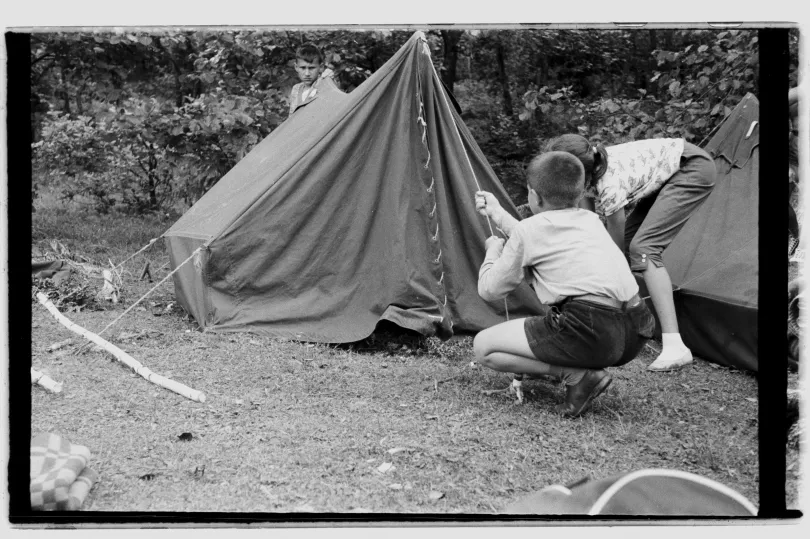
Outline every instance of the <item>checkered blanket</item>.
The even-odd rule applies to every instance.
[[[87,447],[73,444],[57,435],[44,433],[36,436],[31,440],[30,457],[30,498],[32,510],[79,510],[97,478],[97,473],[86,466],[91,454]]]

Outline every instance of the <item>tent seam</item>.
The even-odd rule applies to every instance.
[[[424,169],[429,170],[431,156],[428,143],[428,134],[427,123],[425,119],[426,113],[424,102],[421,79],[421,68],[417,73],[416,81],[417,85],[417,97],[419,104],[419,115],[417,119],[417,124],[421,126],[423,131],[421,139],[427,155]],[[440,265],[440,275],[436,283],[443,298],[443,302],[437,302],[441,316],[436,318],[442,323],[447,319],[451,319],[447,315],[447,294],[446,287],[444,283],[444,269],[442,261],[442,249],[439,245],[439,252],[437,257],[433,261],[434,264]],[[436,199],[435,186],[435,177],[431,170],[431,180],[430,184],[426,189],[426,193],[430,194],[434,200],[434,207],[428,215],[430,220],[436,219],[436,232],[430,236],[431,240],[436,243],[439,239],[439,232],[440,228],[437,213],[437,207],[438,203]],[[429,50],[425,41],[423,41],[423,48],[421,52],[429,56]],[[421,59],[421,55],[417,54],[417,65]],[[450,326],[452,332],[452,320]]]

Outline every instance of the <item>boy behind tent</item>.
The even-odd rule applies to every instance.
[[[557,406],[558,413],[574,418],[586,410],[590,402],[609,386],[611,378],[604,368],[622,365],[635,358],[647,339],[652,337],[655,323],[652,315],[638,295],[638,286],[622,253],[612,240],[596,214],[577,207],[584,192],[584,168],[577,158],[567,152],[548,152],[534,158],[527,169],[529,205],[534,215],[520,222],[505,212],[491,192],[476,192],[476,209],[488,217],[508,236],[508,241],[492,236],[486,240],[486,257],[479,271],[479,295],[488,302],[502,299],[520,284],[525,275],[541,302],[551,306],[547,314],[504,322],[480,332],[474,339],[475,356],[480,364],[499,371],[560,378],[566,385],[565,402]]]
[[[290,97],[290,107],[289,114],[292,114],[297,107],[314,98],[317,93],[317,83],[320,79],[334,76],[332,70],[328,68],[324,69],[323,56],[319,48],[309,43],[303,45],[296,50],[296,55],[295,66],[296,72],[301,82],[293,86]]]

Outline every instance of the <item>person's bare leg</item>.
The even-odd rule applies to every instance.
[[[660,323],[662,334],[662,351],[655,361],[648,366],[648,370],[657,371],[666,371],[679,368],[692,362],[693,358],[691,352],[682,341],[679,331],[670,277],[665,267],[658,267],[650,262],[643,274],[644,279]]]
[[[474,346],[476,358],[482,365],[499,371],[535,375],[551,375],[562,379],[566,385],[566,400],[555,408],[557,412],[569,417],[576,417],[588,408],[591,401],[602,393],[611,382],[610,376],[602,369],[591,369],[555,366],[537,359],[529,346],[524,329],[525,319],[518,319],[499,324],[481,332],[475,337]],[[522,400],[519,392],[518,401]]]
[[[567,383],[577,383],[587,369],[564,368],[546,363],[535,358],[527,340],[524,328],[524,319],[517,319],[505,322],[479,332],[474,339],[474,349],[477,362],[483,366],[502,372],[535,375],[549,375],[559,378],[565,378]]]
[[[649,262],[647,269],[643,273],[643,277],[660,322],[662,333],[679,333],[676,313],[674,303],[671,280],[665,267],[658,267]]]

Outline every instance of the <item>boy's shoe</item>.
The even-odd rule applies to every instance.
[[[693,362],[693,357],[689,349],[685,348],[683,352],[665,356],[663,353],[652,363],[647,368],[647,370],[657,372],[664,372],[678,369]]]
[[[588,370],[580,381],[574,385],[566,386],[566,398],[564,403],[557,406],[556,411],[565,416],[572,417],[576,417],[586,410],[591,401],[602,393],[610,384],[612,379],[606,371],[602,369],[596,370]]]

